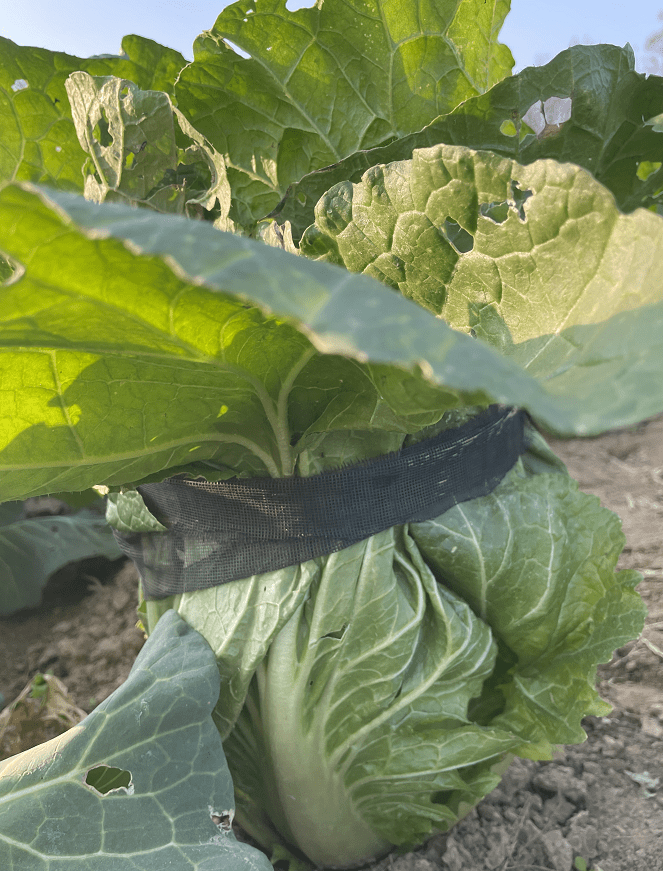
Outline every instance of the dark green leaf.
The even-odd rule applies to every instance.
[[[387,145],[353,154],[329,167],[307,176],[292,186],[279,213],[279,221],[290,220],[296,242],[314,218],[314,208],[319,198],[336,183],[348,180],[356,182],[370,166],[411,158],[414,149],[442,143],[489,150],[525,165],[543,157],[574,163],[587,169],[614,194],[622,211],[661,203],[663,194],[663,171],[659,168],[663,149],[663,136],[652,118],[663,111],[663,78],[636,73],[632,49],[603,46],[573,46],[542,67],[528,67],[514,77],[505,78],[484,94],[472,97],[422,130]],[[639,167],[648,161],[660,161],[654,171],[643,179]]]
[[[308,172],[335,162],[361,148],[370,147],[416,130],[507,76],[513,63],[510,51],[496,40],[509,6],[508,0],[434,0],[405,4],[374,0],[331,0],[292,12],[287,11],[284,0],[240,0],[222,11],[212,29],[199,37],[194,44],[194,62],[183,70],[175,89],[179,108],[227,161],[234,201],[231,219],[249,226],[274,208],[290,184]],[[234,44],[251,57],[242,57],[232,49]]]

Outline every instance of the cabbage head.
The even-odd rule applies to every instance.
[[[556,745],[583,742],[582,717],[610,711],[595,691],[596,664],[609,660],[614,649],[639,633],[645,609],[634,589],[640,578],[636,571],[614,571],[624,540],[618,518],[579,488],[535,433],[530,432],[530,448],[491,494],[459,504],[433,520],[391,528],[334,554],[299,565],[144,605],[146,624],[171,605],[208,640],[216,654],[223,685],[214,716],[235,783],[238,822],[273,856],[294,855],[317,866],[351,866],[376,858],[396,846],[409,848],[449,828],[496,786],[514,754],[536,759],[550,759]],[[317,471],[332,463],[329,439],[349,449],[362,443],[356,433],[332,434],[306,453],[306,469]]]

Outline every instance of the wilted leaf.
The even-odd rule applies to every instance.
[[[65,81],[72,72],[85,70],[92,75],[104,76],[115,75],[132,81],[145,90],[156,89],[172,93],[175,78],[186,62],[179,53],[143,37],[127,35],[122,42],[123,55],[94,57],[85,59],[46,49],[20,46],[0,36],[0,180],[30,180],[69,190],[83,191],[82,169],[87,157],[78,143],[65,88]]]

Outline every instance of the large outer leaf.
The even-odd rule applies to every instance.
[[[59,737],[0,763],[0,867],[19,871],[108,871],[120,867],[140,871],[206,871],[250,869],[268,871],[271,867],[263,853],[236,841],[229,826],[234,814],[233,789],[220,738],[209,716],[218,696],[219,680],[214,657],[206,641],[171,610],[165,615],[139,655],[126,682],[80,724]],[[90,770],[102,765],[130,773],[130,784],[104,793],[85,784]]]
[[[183,71],[176,87],[177,104],[193,124],[227,160],[234,199],[233,219],[247,225],[269,213],[293,182],[309,171],[328,165],[361,148],[370,147],[418,129],[508,75],[513,62],[509,49],[497,43],[497,35],[510,6],[509,0],[351,0],[330,0],[293,12],[286,11],[285,0],[241,0],[223,10],[211,31],[202,34],[194,43],[194,62]],[[243,59],[223,40],[229,40],[251,56]]]
[[[174,250],[183,242],[197,240],[190,264],[197,275],[210,269],[217,277],[208,285],[223,288],[229,293],[212,293],[177,276],[161,258],[144,257],[115,240],[84,231],[40,196],[17,187],[7,187],[0,195],[2,247],[23,263],[14,282],[0,289],[2,336],[2,494],[5,499],[63,489],[83,489],[95,482],[125,483],[206,459],[249,474],[288,474],[294,466],[293,435],[328,429],[390,429],[408,433],[434,421],[459,399],[454,389],[436,389],[415,372],[411,379],[418,389],[404,400],[400,417],[381,398],[367,368],[350,359],[317,355],[306,337],[287,324],[266,317],[243,301],[255,294],[261,303],[308,318],[327,303],[345,308],[344,297],[369,292],[385,318],[411,313],[434,329],[435,345],[443,325],[371,281],[218,231],[208,225],[115,206],[98,207],[60,193],[93,221],[103,215],[138,229],[143,244]],[[492,352],[446,330],[451,346],[466,342],[470,356],[492,362]],[[399,369],[379,375],[386,385],[403,377]],[[332,310],[327,340],[329,345],[337,331]],[[484,366],[489,380],[500,386],[492,366]]]
[[[53,573],[69,563],[90,557],[103,556],[109,559],[119,559],[122,554],[107,524],[102,517],[86,512],[71,516],[26,519],[7,516],[7,509],[15,503],[0,504],[0,616],[5,616],[20,608],[33,607],[39,604],[43,587]]]
[[[645,394],[659,406],[663,396],[661,388],[663,293],[660,279],[663,268],[663,221],[643,209],[629,215],[620,214],[610,193],[584,171],[572,165],[542,160],[524,167],[494,154],[450,146],[416,150],[412,159],[370,169],[356,186],[347,181],[330,190],[316,206],[316,222],[302,238],[301,253],[342,264],[352,271],[373,275],[441,316],[454,328],[475,334],[538,378],[550,390],[607,407],[626,406]],[[625,381],[633,383],[633,393],[617,398]]]
[[[526,164],[545,157],[575,163],[585,168],[613,192],[621,209],[625,211],[662,202],[663,168],[659,168],[644,179],[637,173],[642,161],[659,161],[663,152],[663,137],[648,120],[663,111],[663,79],[635,72],[633,52],[629,47],[601,46],[575,46],[561,53],[543,67],[528,67],[517,75],[501,81],[484,94],[469,99],[422,130],[384,146],[355,153],[335,164],[304,177],[289,190],[279,214],[279,221],[290,220],[296,240],[314,219],[314,208],[319,198],[335,184],[348,180],[356,182],[369,167],[410,158],[414,149],[442,143],[488,150]],[[557,125],[552,122],[543,129],[544,118],[540,107],[552,98],[563,98],[568,119]],[[522,122],[525,115],[533,123],[532,115],[538,115],[537,135]]]
[[[490,724],[520,734],[538,748],[523,746],[517,752],[523,755],[550,755],[551,745],[585,741],[580,720],[589,713],[602,714],[608,710],[595,691],[596,664],[610,660],[614,649],[640,634],[646,609],[633,587],[642,579],[634,570],[615,573],[616,563],[625,541],[618,517],[601,506],[598,499],[579,492],[576,483],[565,474],[544,474],[526,478],[517,466],[490,495],[456,506],[430,522],[410,524],[410,533],[439,580],[462,597],[516,658],[508,678],[502,680],[500,691],[506,698],[506,707]]]
[[[536,336],[535,325],[551,333],[510,348],[504,333],[505,353],[448,328],[444,322],[373,280],[216,230],[208,224],[115,205],[96,206],[67,193],[46,194],[11,185],[0,192],[0,248],[21,263],[11,283],[0,288],[0,391],[0,493],[7,500],[50,491],[84,489],[96,483],[127,483],[207,459],[247,474],[289,474],[298,448],[289,444],[303,433],[337,429],[376,429],[411,432],[435,421],[453,405],[498,402],[526,407],[541,423],[561,433],[594,433],[662,411],[663,303],[636,307],[647,300],[662,245],[660,219],[648,212],[619,217],[600,186],[580,170],[543,163],[527,173],[557,174],[591,191],[599,210],[589,213],[583,227],[614,225],[624,231],[623,242],[613,233],[613,271],[598,272],[590,282],[596,297],[583,296],[585,313],[576,305],[574,269],[591,274],[592,249],[584,263],[581,245],[566,271],[560,266],[575,244],[573,232],[566,234],[570,250],[560,247],[560,261],[546,260],[548,285],[518,269],[519,255],[502,255],[498,242],[505,228],[521,239],[528,229],[514,212],[504,225],[491,224],[500,260],[483,259],[490,278],[499,263],[525,298],[530,286],[545,296],[567,283],[569,312],[548,301],[513,331]],[[303,332],[246,306],[246,300],[289,317]],[[493,340],[490,304],[477,314],[475,326]],[[565,189],[541,182],[544,203]],[[461,163],[486,160],[460,149]],[[542,351],[535,367],[531,348],[538,343]],[[636,294],[630,292],[632,278],[643,276]],[[625,293],[620,304],[613,283]],[[601,311],[604,294],[612,307]],[[508,184],[510,163],[500,181]],[[626,259],[641,250],[641,261]]]
[[[20,46],[0,36],[0,182],[15,179],[45,183],[62,189],[82,191],[84,180],[82,170],[86,157],[79,144],[71,117],[65,82],[70,73],[81,69],[98,76],[115,75],[132,81],[145,90],[155,89],[172,93],[175,78],[186,62],[179,53],[140,36],[126,36],[122,42],[123,55],[94,57],[85,59],[46,49]]]

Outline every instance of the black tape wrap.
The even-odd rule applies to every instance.
[[[142,577],[144,597],[152,599],[210,587],[293,565],[340,550],[392,526],[431,519],[459,503],[490,493],[526,449],[525,413],[515,408],[492,406],[463,425],[375,459],[308,477],[235,479],[212,483],[201,480],[174,479],[137,487],[149,510],[168,528],[167,532],[123,534],[114,532],[123,551],[134,560]]]

